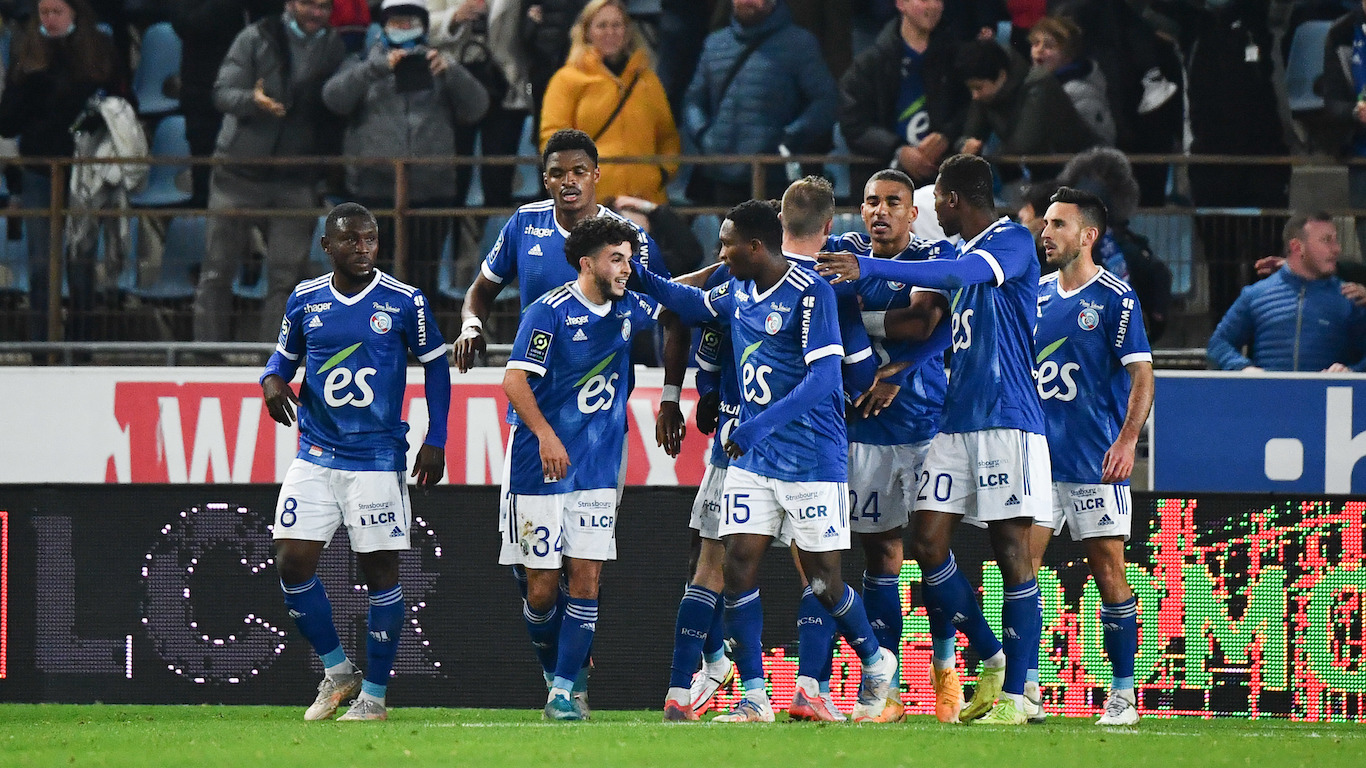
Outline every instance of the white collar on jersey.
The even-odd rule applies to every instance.
[[[337,291],[333,283],[331,278],[329,278],[328,285],[335,299],[344,304],[349,306],[354,305],[362,300],[380,282],[382,274],[381,270],[375,269],[372,281],[362,290],[353,296],[346,296]]]
[[[554,209],[552,205],[552,220],[557,230],[561,236],[567,239],[570,233],[569,231],[562,227],[554,213]],[[604,216],[609,210],[603,205],[599,203],[597,212],[594,216]]]
[[[573,296],[574,295],[586,308],[599,317],[606,317],[610,311],[612,306],[612,302],[597,304],[590,301],[582,292],[576,282],[570,282],[565,285]]]
[[[962,244],[958,249],[960,253],[968,253],[975,247],[978,241],[1004,223],[1010,223],[1010,219],[1004,216],[989,225],[980,233],[969,241]]]
[[[790,263],[788,269],[778,281],[766,291],[760,293],[756,291],[753,297],[754,302],[758,302],[766,300],[779,286],[786,282],[792,271],[797,268],[795,264]]]
[[[783,249],[782,252],[784,256],[790,261],[797,261],[806,264],[815,264],[815,257],[797,253]]]
[[[1057,295],[1061,298],[1068,299],[1078,294],[1101,278],[1106,272],[1104,267],[1098,265],[1098,271],[1085,283],[1076,289],[1071,291],[1064,290],[1061,283],[1060,276],[1055,280],[1057,288]]]

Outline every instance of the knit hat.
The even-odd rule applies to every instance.
[[[391,16],[400,15],[416,16],[420,18],[424,29],[430,29],[430,21],[427,0],[383,0],[380,9],[380,24],[386,23]]]

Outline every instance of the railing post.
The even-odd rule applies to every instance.
[[[47,333],[49,341],[60,341],[64,338],[61,310],[61,293],[63,266],[64,223],[62,213],[65,203],[65,183],[61,165],[55,160],[50,160],[49,172],[51,185],[49,217],[48,311],[47,324]]]
[[[408,281],[408,256],[407,215],[408,199],[407,164],[405,160],[400,158],[395,163],[394,230],[393,252],[394,256],[394,276],[401,281]]]
[[[762,160],[756,159],[751,162],[751,175],[752,199],[765,199],[765,182],[766,170]]]

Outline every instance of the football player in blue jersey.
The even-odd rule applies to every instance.
[[[953,359],[939,434],[934,437],[918,480],[910,546],[923,574],[924,596],[935,641],[933,659],[937,697],[945,671],[954,667],[952,633],[961,629],[983,661],[973,700],[961,711],[961,719],[1011,725],[1027,723],[1023,697],[1031,657],[1036,656],[1040,631],[1037,584],[1030,549],[1031,525],[1052,523],[1049,459],[1042,408],[1034,382],[1034,327],[1039,267],[1029,230],[995,214],[990,165],[979,157],[959,154],[943,162],[935,189],[935,211],[946,234],[961,234],[965,241],[959,258],[915,262],[857,257],[846,253],[821,254],[819,271],[840,281],[872,277],[950,291]],[[958,569],[950,548],[953,528],[960,518],[987,529],[1003,576],[1002,644],[985,620],[974,589]]]
[[[576,280],[548,292],[526,309],[507,366],[503,387],[514,410],[502,491],[500,564],[524,566],[527,579],[524,618],[550,689],[543,714],[553,720],[582,720],[585,714],[572,698],[573,685],[588,656],[598,617],[598,587],[603,561],[614,559],[619,477],[622,471],[632,333],[654,326],[660,308],[651,299],[626,290],[637,233],[629,224],[611,217],[592,217],[577,224],[565,242],[565,257],[578,269]],[[560,569],[567,575],[568,594],[561,607]]]
[[[1042,278],[1038,288],[1036,341],[1038,370],[1037,385],[1046,421],[1053,480],[1053,528],[1034,528],[1033,555],[1036,568],[1040,565],[1049,540],[1066,525],[1074,540],[1082,541],[1102,602],[1100,613],[1105,649],[1112,667],[1112,686],[1098,725],[1133,726],[1139,719],[1133,676],[1138,642],[1137,601],[1125,575],[1124,543],[1130,538],[1133,524],[1129,483],[1138,439],[1155,397],[1152,356],[1138,299],[1132,288],[1093,261],[1093,248],[1105,235],[1108,214],[1101,200],[1093,193],[1062,187],[1052,197],[1044,218],[1042,241],[1048,263],[1059,270]],[[1031,720],[1043,720],[1044,713],[1039,695],[1036,665],[1026,686],[1026,706]]]
[[[386,689],[404,622],[399,553],[409,548],[412,515],[405,479],[408,425],[400,418],[407,379],[407,355],[410,350],[424,366],[429,428],[411,471],[419,486],[430,487],[442,479],[450,397],[450,375],[445,345],[422,292],[376,269],[378,232],[374,217],[361,205],[346,202],[329,212],[320,244],[332,261],[333,273],[300,283],[289,296],[278,344],[260,380],[266,407],[274,420],[288,427],[297,417],[301,444],[281,487],[275,515],[276,562],[289,614],[322,661],[326,674],[305,720],[331,719],[342,702],[360,695],[340,720],[384,720]],[[346,656],[334,625],[331,604],[315,572],[322,550],[343,523],[369,589],[367,672],[363,675]],[[305,378],[297,397],[289,384],[302,364]]]
[[[860,703],[882,705],[895,670],[895,656],[878,645],[857,593],[841,580],[839,552],[849,547],[846,449],[840,359],[844,356],[833,289],[809,270],[788,261],[781,252],[782,228],[776,211],[766,203],[753,200],[732,208],[720,228],[721,258],[733,277],[708,292],[642,273],[643,288],[691,324],[719,322],[729,327],[734,365],[740,376],[740,416],[723,445],[732,462],[726,473],[718,532],[724,542],[725,624],[746,693],[733,712],[717,717],[718,722],[770,722],[775,718],[767,695],[762,659],[762,610],[756,585],[757,568],[769,543],[782,531],[796,544],[804,572],[816,597],[825,606],[864,663]],[[669,700],[681,701],[689,692],[671,688]]]
[[[881,372],[878,381],[848,413],[851,530],[858,535],[865,554],[862,598],[880,645],[899,652],[903,625],[899,576],[904,557],[902,534],[907,524],[917,478],[932,437],[937,433],[946,383],[942,354],[949,342],[948,324],[939,322],[948,314],[946,292],[920,289],[895,281],[868,279],[837,285],[857,294]],[[914,236],[910,228],[916,217],[913,182],[903,172],[887,169],[874,174],[865,186],[861,212],[868,235],[852,232],[831,236],[819,250],[852,252],[859,255],[919,261],[940,256],[946,245]],[[799,696],[808,702],[810,685],[828,686],[828,649],[834,633],[827,632],[824,644],[817,634],[822,623],[806,616],[814,607],[808,600],[799,616],[799,625],[807,628],[798,680]],[[855,710],[855,722],[896,722],[905,718],[896,680],[890,698],[877,710]],[[901,341],[885,340],[886,311],[904,308],[920,321],[916,329],[903,329]],[[825,667],[820,678],[812,682],[806,649],[809,644]],[[808,708],[810,719],[828,719],[815,703]],[[955,703],[961,694],[947,689]]]
[[[543,183],[551,199],[522,205],[506,223],[466,295],[462,310],[462,332],[454,344],[454,363],[463,374],[486,349],[483,325],[501,288],[515,279],[518,283],[523,312],[543,294],[576,279],[576,269],[565,259],[564,244],[572,227],[585,219],[602,216],[625,222],[636,232],[637,254],[643,266],[668,274],[655,242],[642,229],[596,201],[596,184],[599,178],[598,151],[592,139],[583,131],[568,129],[555,132],[547,141],[542,154]],[[666,311],[659,320],[664,330],[664,385],[656,428],[656,441],[671,457],[679,454],[686,424],[679,405],[689,349],[689,333],[678,324],[676,317]],[[578,681],[574,697],[581,711],[588,712],[586,687],[589,669],[585,667]],[[525,599],[525,573],[519,565],[512,570]]]

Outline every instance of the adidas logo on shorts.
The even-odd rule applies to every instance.
[[[391,538],[397,538],[403,536],[403,530],[400,526],[395,526],[388,536]]]
[[[1109,513],[1102,515],[1098,522],[1098,525],[1111,525],[1115,522],[1111,518],[1108,514]]]
[[[1003,506],[1016,506],[1020,505],[1020,502],[1016,495],[1012,494],[1007,500]]]
[[[827,538],[836,537],[839,535],[836,529],[832,525],[827,529],[823,535],[823,538]]]

